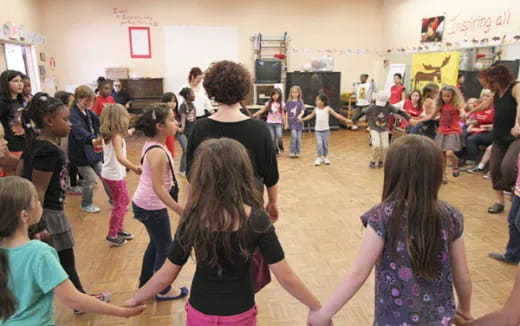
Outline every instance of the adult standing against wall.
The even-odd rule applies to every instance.
[[[203,80],[203,74],[202,70],[198,67],[194,67],[190,69],[188,79],[188,83],[184,84],[180,89],[178,94],[180,95],[180,90],[186,87],[192,88],[195,96],[194,105],[195,106],[197,119],[208,116],[213,113],[212,106],[202,82]],[[179,107],[183,103],[182,96],[179,96]]]
[[[116,103],[123,105],[126,109],[129,109],[132,100],[131,96],[127,93],[127,91],[122,88],[122,84],[120,80],[115,80],[113,85],[113,89],[111,93],[111,95],[114,99]]]
[[[504,65],[499,64],[490,67],[479,73],[479,80],[483,87],[490,89],[495,95],[484,101],[477,107],[468,113],[468,116],[475,112],[484,110],[491,106],[495,106],[495,113],[492,132],[493,144],[490,165],[490,169],[493,187],[496,192],[496,200],[494,204],[488,208],[488,212],[494,214],[504,211],[504,196],[503,191],[511,191],[516,179],[517,170],[516,165],[518,156],[520,152],[520,105],[520,83],[516,81],[510,69]]]

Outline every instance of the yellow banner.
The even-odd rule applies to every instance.
[[[459,68],[460,52],[444,52],[442,53],[437,53],[417,54],[413,55],[412,62],[411,84],[411,88],[422,90],[427,84],[432,83],[440,85],[450,85],[454,86],[457,84],[457,80]]]

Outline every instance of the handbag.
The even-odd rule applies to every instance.
[[[161,148],[165,153],[167,157],[172,177],[172,186],[170,189],[169,193],[172,198],[177,202],[178,202],[179,193],[179,189],[178,182],[175,175],[170,157],[166,151],[162,146],[158,145],[152,145],[144,152],[140,162],[141,162],[141,166],[143,164],[146,153],[150,150],[154,148]]]
[[[83,152],[85,153],[85,157],[87,161],[90,165],[93,165],[99,162],[103,161],[103,151],[98,151],[97,153],[94,149],[93,145],[91,143],[87,144],[83,144]],[[91,113],[87,111],[87,115],[89,127],[90,129],[90,133],[95,134],[96,134],[94,128],[93,129],[92,119],[90,115]]]

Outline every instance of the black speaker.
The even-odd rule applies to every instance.
[[[340,90],[341,72],[288,72],[286,80],[286,100],[288,100],[290,96],[290,88],[293,86],[298,86],[302,89],[304,104],[315,106],[315,100],[318,94],[323,93],[327,95],[329,99],[329,106],[333,108],[334,110],[339,111],[340,107]],[[338,120],[331,116],[330,122],[330,126],[337,128],[339,125]]]

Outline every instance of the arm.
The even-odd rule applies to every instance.
[[[316,313],[310,312],[309,319],[312,325],[329,325],[331,319],[354,295],[364,283],[370,274],[373,267],[379,258],[383,250],[384,245],[384,241],[369,224],[366,229],[363,241],[355,262],[345,276],[343,280],[336,289],[328,303]]]
[[[367,111],[362,109],[359,109],[353,118],[352,121],[354,124],[357,123],[358,120],[365,115],[366,115]]]
[[[350,125],[351,121],[348,119],[344,117],[338,113],[333,109],[329,107],[329,113],[337,119],[344,122],[346,125]]]
[[[149,151],[146,159],[147,159],[152,171],[152,186],[155,193],[163,203],[177,213],[177,214],[182,215],[183,208],[171,197],[169,193],[170,189],[166,189],[164,185],[164,178],[165,168],[169,163],[165,153],[162,149],[158,148],[154,148]]]
[[[458,311],[464,318],[469,319],[471,318],[471,301],[472,285],[466,258],[466,252],[463,238],[461,237],[450,244],[451,265],[453,277],[453,282],[458,298]]]
[[[401,100],[404,101],[406,100],[406,90],[404,87],[401,92]]]
[[[304,118],[301,119],[301,121],[307,121],[315,117],[316,114],[314,110],[311,113]]]
[[[277,188],[278,188],[277,184],[274,185],[270,187],[267,187],[268,201],[267,205],[266,206],[266,210],[269,216],[274,223],[278,220],[279,214],[277,202],[278,193]]]
[[[2,157],[0,157],[0,168],[1,168],[8,171],[13,171],[16,169],[19,159],[15,156],[9,153],[9,152],[5,152],[7,153]]]
[[[439,108],[436,104],[433,109],[434,110],[430,110],[430,114],[426,113],[424,117],[420,119],[416,120],[411,120],[414,121],[413,125],[425,122],[433,119],[440,111],[440,106]],[[427,111],[426,109],[425,112]],[[433,105],[433,102],[432,103]]]
[[[111,140],[113,145],[117,160],[121,164],[127,168],[133,171],[137,174],[141,174],[141,168],[138,166],[129,161],[128,159],[124,157],[122,149],[122,139],[121,135],[116,134]]]
[[[256,117],[262,114],[267,111],[268,107],[266,104],[264,107],[252,115],[252,117]]]
[[[69,308],[84,312],[102,314],[117,316],[126,318],[137,315],[143,312],[146,306],[142,305],[136,307],[130,308],[119,307],[99,300],[89,295],[79,292],[73,285],[71,281],[67,279],[67,280],[63,282],[54,288],[54,293],[59,300]]]
[[[494,95],[482,102],[477,106],[465,115],[470,116],[473,114],[473,113],[483,111],[494,105]]]
[[[167,258],[163,265],[144,286],[138,289],[128,301],[126,301],[124,305],[130,307],[137,306],[143,303],[144,301],[153,297],[170,285],[174,282],[182,268],[182,266],[177,265],[173,263]]]
[[[392,113],[395,115],[397,115],[404,119],[408,121],[410,121],[411,117],[405,110],[401,109],[398,108],[392,105]]]
[[[269,266],[278,281],[286,291],[299,301],[305,305],[312,310],[318,310],[321,306],[319,300],[311,293],[297,275],[293,271],[285,258],[279,262]]]

